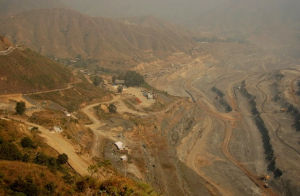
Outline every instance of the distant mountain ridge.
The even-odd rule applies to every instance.
[[[69,9],[43,9],[41,10],[33,10],[12,16],[0,18],[0,22],[1,28],[0,33],[8,37],[16,43],[25,45],[45,55],[52,55],[62,58],[70,58],[79,55],[86,58],[113,60],[122,59],[136,59],[141,58],[146,53],[152,53],[158,56],[180,51],[187,51],[192,46],[193,42],[189,33],[175,26],[152,19],[145,18],[142,24],[111,19],[90,17]],[[151,25],[146,24],[151,20]]]

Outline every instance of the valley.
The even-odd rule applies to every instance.
[[[16,117],[11,114],[3,118],[19,122],[28,126],[37,127],[41,132],[40,136],[46,139],[47,144],[60,153],[66,153],[69,158],[69,164],[77,172],[82,175],[88,175],[90,166],[98,159],[103,160],[108,160],[117,171],[132,178],[148,182],[159,192],[169,195],[196,195],[200,194],[219,195],[276,195],[287,194],[297,191],[299,151],[299,133],[293,125],[293,110],[285,107],[299,108],[299,97],[296,92],[300,71],[300,67],[296,65],[285,68],[268,66],[269,62],[264,60],[264,66],[252,66],[251,71],[241,69],[244,63],[242,58],[238,55],[231,59],[232,63],[239,64],[238,69],[234,67],[223,66],[219,54],[203,54],[199,53],[192,56],[188,56],[182,53],[175,53],[164,60],[140,63],[134,69],[145,76],[148,83],[160,91],[155,90],[156,97],[154,101],[148,100],[139,95],[143,88],[126,88],[119,94],[109,80],[110,74],[102,75],[107,93],[100,100],[96,94],[92,101],[83,104],[80,97],[81,85],[91,85],[93,76],[86,72],[84,77],[79,70],[73,72],[76,82],[70,83],[63,88],[21,94],[1,95],[3,101],[9,97],[28,102],[34,110],[28,110],[27,114],[32,116],[27,119]],[[79,124],[90,130],[93,136],[85,144],[78,140],[68,140],[69,135],[54,133],[38,119],[39,124],[33,123],[31,119],[37,112],[57,110],[64,111],[73,111],[74,118],[84,115],[86,120],[79,119]],[[63,101],[68,97],[67,93],[79,93],[74,101],[79,106],[71,107]],[[54,105],[49,108],[39,104],[31,99],[43,100],[48,96]],[[119,152],[114,148],[114,143],[120,141],[126,145],[125,152]],[[110,104],[114,104],[117,108],[117,114],[111,114],[107,111]],[[129,158],[129,162],[124,165],[119,159],[123,153]],[[100,178],[106,178],[112,174],[105,172]],[[158,110],[153,108],[159,101],[161,105]],[[139,103],[133,103],[137,100],[144,100]],[[256,63],[261,61],[258,56]],[[244,47],[237,45],[230,47]],[[213,44],[209,47],[217,47]],[[268,180],[262,180],[267,176]],[[163,93],[167,91],[170,95]],[[57,93],[61,96],[56,97]]]
[[[185,5],[177,1],[161,4],[157,1],[119,4],[88,0],[84,3],[64,0],[24,0],[24,2],[0,0],[0,195],[48,195],[155,196],[161,195],[172,196],[240,196],[298,196],[300,192],[300,87],[299,34],[299,22],[295,11],[299,3],[293,0],[277,0],[269,7],[270,1],[237,3],[231,0],[207,3],[190,0]],[[153,12],[153,15],[140,15],[132,12],[134,7],[139,7],[141,13]],[[174,13],[184,8],[191,13]],[[108,5],[100,9],[93,5]],[[192,6],[207,5],[207,9]],[[104,15],[115,16],[108,19]],[[125,6],[131,6],[121,10]]]

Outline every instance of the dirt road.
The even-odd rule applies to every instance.
[[[0,51],[0,56],[4,56],[8,55],[13,52],[16,48],[11,46],[6,50],[2,51]]]
[[[42,133],[38,134],[45,139],[45,142],[59,153],[64,153],[68,155],[68,162],[73,169],[81,175],[84,176],[89,174],[87,168],[90,166],[89,161],[87,161],[87,158],[84,158],[77,154],[75,149],[73,145],[66,140],[62,135],[49,130],[41,126],[24,120],[19,118],[13,117],[8,118],[24,124],[28,126],[34,127],[38,127],[39,131]]]

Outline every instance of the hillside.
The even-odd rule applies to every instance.
[[[155,56],[160,56],[172,53],[178,51],[186,51],[193,45],[188,33],[174,26],[156,20],[152,20],[152,25],[139,24],[133,22],[116,20],[104,18],[93,18],[68,9],[46,9],[44,10],[35,10],[16,15],[12,17],[2,18],[0,21],[1,28],[0,32],[18,43],[22,43],[31,48],[45,55],[53,55],[60,58],[68,58],[80,55],[84,58],[90,58],[107,61],[130,60],[131,63],[153,52]]]
[[[61,65],[54,62],[53,61],[34,52],[29,49],[24,49],[26,50],[16,48],[8,53],[0,55],[0,94],[16,93],[20,93],[33,92],[43,90],[49,90],[57,88],[62,88],[66,86],[70,82],[72,75],[69,71]],[[5,43],[0,39],[0,48],[5,49]]]
[[[12,45],[8,39],[4,37],[0,36],[0,51],[2,51],[8,49],[10,45],[11,46]]]

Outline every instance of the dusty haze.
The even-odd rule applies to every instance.
[[[176,24],[184,25],[188,28],[195,30],[201,35],[210,36],[218,36],[245,41],[249,41],[263,48],[299,58],[300,48],[299,49],[300,41],[300,1],[296,0],[202,0],[163,0],[154,0],[150,1],[146,0],[88,0],[84,1],[80,0],[63,0],[64,3],[87,14],[95,16],[114,17],[135,17],[139,16],[150,15],[170,21]]]

